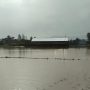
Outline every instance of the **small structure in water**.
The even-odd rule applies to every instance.
[[[65,47],[69,47],[69,39],[67,38],[33,38],[31,42],[31,47],[35,47],[44,48],[48,48],[46,47],[51,48],[60,48],[61,46],[61,48]]]

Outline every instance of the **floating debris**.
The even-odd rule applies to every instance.
[[[58,60],[79,60],[81,59],[77,59],[71,58],[72,59],[66,58],[37,58],[25,57],[12,57],[7,56],[3,57],[0,57],[1,58],[18,58],[23,59],[21,58],[30,59],[43,59],[47,60],[51,59],[50,60],[52,59],[55,60],[53,59]]]

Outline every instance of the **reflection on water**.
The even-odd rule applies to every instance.
[[[89,49],[88,47],[87,52],[86,54],[90,56],[90,47]]]
[[[76,48],[64,49],[34,49],[22,48],[8,49],[0,48],[0,57],[4,57],[2,58],[0,58],[0,90],[89,90],[90,88],[90,53],[90,49],[84,48],[74,49]],[[24,58],[19,58],[21,57],[26,57]],[[9,58],[6,58],[7,57]],[[11,57],[13,58],[10,58]]]

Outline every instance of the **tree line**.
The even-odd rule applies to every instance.
[[[20,35],[22,34],[18,34],[18,36],[16,40],[15,37],[9,35],[4,38],[0,39],[0,45],[3,46],[30,46],[31,42],[33,37],[31,35],[30,39],[27,39],[27,36],[23,35],[25,34]]]
[[[4,38],[0,39],[0,46],[23,46],[30,47],[31,45],[32,39],[37,37],[32,37],[31,35],[29,39],[26,38],[28,37],[23,34],[21,35],[22,34],[18,34],[18,36],[16,40],[15,37],[9,35]],[[75,40],[70,40],[69,43],[70,46],[76,46],[83,45],[90,46],[90,33],[87,33],[87,40],[78,38],[74,39]]]
[[[87,33],[86,37],[87,35],[87,39],[81,39],[77,37],[76,39],[72,40],[71,39],[69,44],[73,46],[82,46],[80,45],[90,46],[90,33]]]

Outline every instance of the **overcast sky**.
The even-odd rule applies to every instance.
[[[0,38],[4,37],[8,35],[12,35],[16,37],[18,33],[22,34],[22,33],[28,36],[28,37],[32,35],[32,36],[41,37],[64,37],[65,35],[69,37],[85,37],[86,33],[89,32],[90,32],[90,0],[0,0]]]

